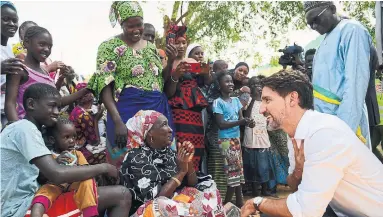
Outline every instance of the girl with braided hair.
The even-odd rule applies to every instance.
[[[44,83],[55,87],[54,81],[50,78],[48,73],[41,65],[50,55],[53,44],[51,35],[47,29],[37,26],[31,26],[26,32],[24,38],[24,45],[27,51],[27,54],[25,58],[23,68],[24,70],[19,73],[7,76],[6,86],[5,107],[5,113],[7,118],[10,122],[22,119],[25,115],[25,110],[23,104],[23,96],[26,89],[31,85],[37,83]],[[61,106],[65,106],[74,102],[89,92],[86,88],[69,96],[63,97],[61,99]]]
[[[27,51],[23,43],[25,34],[28,29],[33,26],[38,26],[38,24],[33,21],[25,21],[20,25],[19,30],[19,37],[20,41],[17,43],[13,45],[12,50],[15,57],[19,59],[24,60],[26,56],[27,52]],[[54,76],[59,69],[63,69],[66,65],[64,63],[60,61],[56,61],[52,62],[53,61],[49,58],[45,58],[47,59],[43,62],[41,62],[42,67],[47,70],[50,74],[53,79],[55,77]]]

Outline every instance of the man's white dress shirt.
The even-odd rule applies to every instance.
[[[346,123],[337,117],[331,115],[308,110],[302,117],[297,127],[294,138],[297,140],[297,146],[300,147],[302,139],[304,139],[304,148],[305,160],[302,179],[301,183],[298,187],[298,191],[288,196],[287,201],[287,205],[290,212],[294,217],[322,217],[328,204],[329,204],[339,217],[344,216],[352,217],[355,216],[363,216],[376,217],[383,216],[383,165],[375,156],[358,138]],[[290,163],[289,174],[294,170],[295,160],[291,140],[288,144]]]

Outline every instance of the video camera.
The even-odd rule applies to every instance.
[[[296,46],[295,42],[293,46],[287,46],[283,49],[279,49],[278,52],[282,52],[283,54],[279,59],[279,64],[283,66],[287,66],[288,65],[292,66],[296,64],[294,60],[295,60],[294,54],[298,54],[299,55],[303,52],[303,48],[301,46],[297,45]]]

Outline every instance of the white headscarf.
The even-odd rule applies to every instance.
[[[192,50],[197,47],[203,47],[199,44],[191,44],[187,47],[186,54],[186,58],[188,58]]]

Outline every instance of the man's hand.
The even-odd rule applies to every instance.
[[[255,208],[253,201],[253,199],[248,199],[250,200],[247,200],[245,204],[242,206],[241,211],[241,217],[248,217],[249,215],[256,214],[257,210]]]

